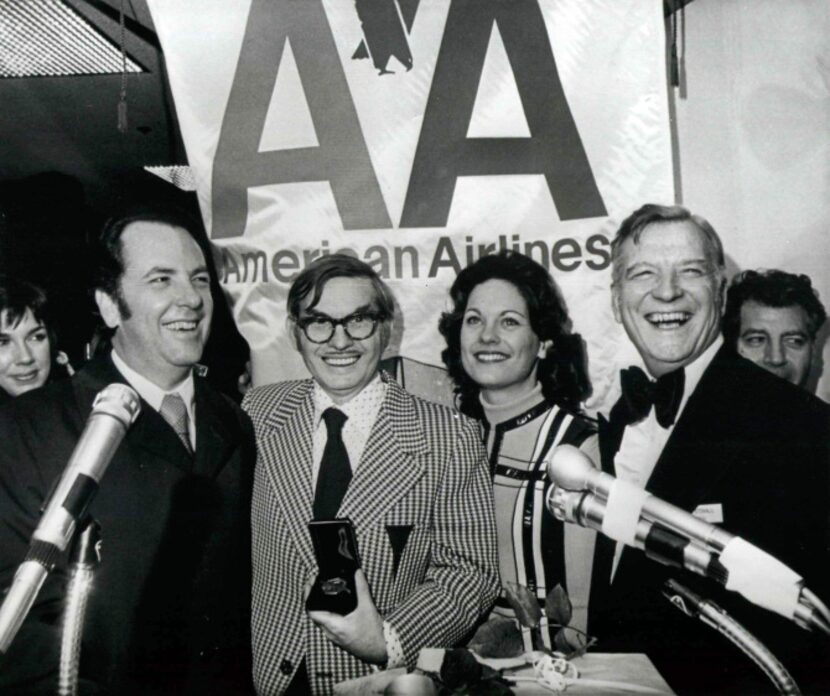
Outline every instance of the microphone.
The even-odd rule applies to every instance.
[[[607,513],[608,520],[603,520],[603,532],[618,541],[629,543],[626,538],[629,533],[624,520],[618,518],[633,518],[632,510],[638,512],[637,516],[660,525],[686,538],[697,542],[710,551],[720,553],[736,537],[721,528],[695,517],[685,510],[662,500],[628,482],[620,480],[595,468],[594,464],[584,452],[570,445],[562,445],[555,448],[548,466],[548,476],[558,486],[570,491],[588,490],[603,498],[611,509]],[[613,508],[617,505],[623,505],[628,509],[617,511]]]
[[[698,519],[685,510],[660,499],[633,484],[597,470],[589,456],[571,445],[560,445],[554,449],[547,467],[548,476],[554,484],[548,491],[545,505],[557,519],[592,528],[619,542],[644,550],[648,556],[665,564],[681,567],[717,581],[728,589],[738,592],[751,602],[782,615],[805,628],[820,627],[823,604],[805,587],[801,577],[771,555],[717,526]]]
[[[34,602],[47,575],[54,567],[71,542],[78,522],[83,518],[98,489],[100,481],[129,427],[136,419],[140,410],[140,400],[136,392],[128,385],[113,383],[102,390],[95,398],[90,416],[69,460],[48,501],[40,521],[33,534],[27,556],[16,572],[12,584],[0,609],[0,656],[5,653]]]

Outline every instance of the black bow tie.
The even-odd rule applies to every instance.
[[[666,428],[674,424],[683,395],[685,376],[682,368],[661,376],[656,382],[651,381],[640,367],[633,366],[621,371],[622,398],[620,402],[623,412],[621,416],[626,424],[632,424],[640,421],[648,416],[650,409],[654,406],[656,418],[661,427]]]

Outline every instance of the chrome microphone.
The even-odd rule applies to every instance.
[[[54,567],[71,542],[78,522],[83,518],[98,489],[100,481],[131,424],[136,420],[140,410],[140,400],[137,393],[128,385],[115,383],[102,390],[96,397],[85,427],[35,529],[26,558],[17,569],[12,584],[0,609],[0,655],[4,655],[34,602],[47,575]]]
[[[633,547],[644,551],[648,557],[663,564],[686,569],[703,576],[708,577],[722,584],[726,584],[727,572],[718,561],[717,556],[699,544],[671,531],[667,530],[648,520],[640,518],[637,522],[633,537],[627,542]],[[607,534],[603,528],[603,521],[606,516],[607,504],[605,500],[595,493],[588,491],[570,491],[555,485],[549,488],[546,500],[546,508],[560,521],[577,524]]]
[[[622,491],[616,490],[624,486],[634,489],[625,493],[636,497],[641,507],[640,514],[643,519],[658,523],[664,527],[698,543],[703,547],[714,553],[720,553],[735,536],[718,527],[697,518],[685,510],[662,500],[616,478],[597,469],[587,455],[575,447],[568,445],[561,445],[555,449],[548,465],[548,476],[558,486],[570,491],[580,491],[589,490],[613,505],[612,498]]]
[[[554,484],[548,491],[545,505],[557,519],[590,527],[617,541],[645,551],[648,556],[665,564],[683,568],[716,580],[730,590],[738,592],[751,602],[792,620],[804,628],[815,628],[830,633],[830,613],[820,600],[804,586],[803,578],[771,555],[721,528],[694,517],[691,513],[656,497],[632,484],[597,470],[589,457],[571,445],[559,445],[553,452],[547,468],[548,476]]]

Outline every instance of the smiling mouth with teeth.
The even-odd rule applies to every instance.
[[[645,315],[646,320],[652,325],[659,329],[672,329],[681,327],[691,319],[692,315],[686,312],[653,312]]]
[[[14,379],[20,382],[27,382],[34,381],[37,377],[40,372],[36,370],[31,372],[23,374],[16,375],[12,375],[13,379]]]
[[[501,353],[497,353],[490,352],[486,353],[476,353],[475,356],[478,361],[483,362],[489,363],[496,362],[500,362],[508,359],[508,355]]]
[[[360,355],[354,354],[347,354],[345,355],[337,355],[323,356],[323,360],[327,365],[337,367],[347,367],[353,365],[360,359]]]
[[[183,321],[178,321],[167,323],[166,326],[168,329],[176,331],[191,331],[195,330],[199,322],[195,320],[181,320]]]

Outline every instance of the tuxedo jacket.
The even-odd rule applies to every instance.
[[[807,586],[827,601],[828,525],[830,494],[830,408],[816,397],[772,375],[724,347],[717,352],[687,402],[659,458],[646,487],[649,492],[690,512],[705,504],[722,513],[722,527],[777,557],[805,578]],[[760,639],[806,684],[827,667],[818,665],[819,653],[826,657],[826,648],[811,640],[810,634],[771,612],[752,606],[743,597],[720,589],[716,582],[661,565],[638,550],[626,547],[612,583],[608,584],[615,543],[604,537],[598,539],[593,576],[589,630],[599,638],[598,649],[649,653],[674,690],[690,692],[771,690],[771,684],[740,652],[714,631],[677,611],[660,593],[664,581],[671,576],[721,605]],[[601,418],[600,445],[603,470],[614,475],[613,459],[621,443],[623,430]],[[743,675],[758,676],[758,682],[742,682]]]
[[[350,518],[355,527],[361,560],[377,609],[398,634],[409,666],[413,666],[421,647],[446,647],[461,642],[491,605],[499,589],[491,486],[478,424],[452,410],[414,397],[384,376],[387,391],[362,456],[341,505],[338,516]],[[253,613],[254,681],[259,694],[277,694],[283,692],[304,658],[313,693],[328,693],[337,682],[371,673],[371,666],[331,643],[304,611],[304,587],[316,576],[317,566],[307,525],[312,518],[312,447],[314,408],[312,380],[286,382],[250,390],[242,403],[254,422],[258,452],[252,512],[253,542]]]
[[[170,425],[143,400],[141,412],[111,461],[89,511],[102,527],[102,552],[86,614],[81,676],[107,693],[220,694],[250,692],[250,500],[255,452],[250,421],[237,406],[195,376],[196,454],[192,459]],[[23,558],[46,497],[68,461],[88,417],[95,395],[109,383],[125,381],[108,356],[92,361],[72,378],[19,397],[0,411],[0,581],[5,589]],[[0,672],[0,685],[11,692],[13,683],[25,694],[44,686],[47,693],[56,693],[52,680],[57,667],[57,629],[65,586],[65,564],[61,564],[41,591],[37,605],[13,645]]]

